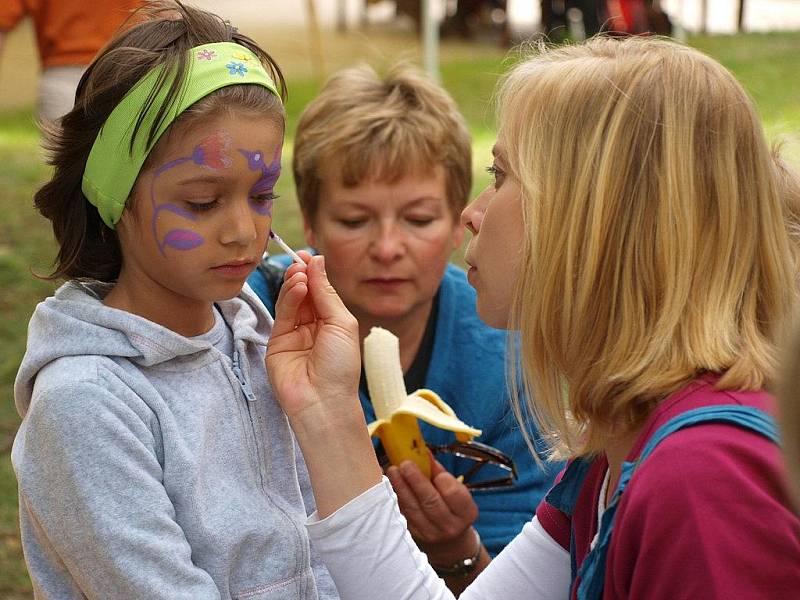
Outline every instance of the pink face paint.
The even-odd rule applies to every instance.
[[[274,153],[272,162],[267,166],[264,162],[262,152],[258,150],[254,151],[250,151],[243,149],[238,150],[248,160],[248,169],[256,171],[260,170],[262,175],[254,184],[249,192],[250,201],[250,205],[253,210],[259,214],[265,216],[272,216],[272,211],[273,201],[269,200],[262,203],[253,202],[254,197],[269,195],[273,193],[275,185],[281,173],[281,156],[282,144],[278,144]]]
[[[157,224],[157,219],[160,212],[165,210],[178,215],[191,221],[197,221],[197,215],[183,208],[171,203],[156,204],[154,187],[156,180],[164,173],[181,164],[191,161],[195,164],[212,170],[216,170],[230,167],[233,162],[228,153],[231,143],[231,137],[226,131],[221,130],[201,140],[190,156],[178,158],[164,164],[155,171],[150,188],[151,202],[153,209],[151,224],[153,235],[160,253],[165,257],[165,248],[169,247],[179,250],[190,250],[204,244],[204,238],[191,230],[178,228],[168,231],[162,240],[158,239]]]
[[[191,158],[197,164],[213,170],[217,170],[230,167],[232,164],[232,160],[228,154],[231,143],[231,137],[226,131],[221,130],[216,133],[202,140],[199,145],[195,147]]]

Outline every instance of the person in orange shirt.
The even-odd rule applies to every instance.
[[[42,70],[38,91],[37,114],[41,120],[56,120],[65,114],[73,107],[75,90],[85,69],[97,53],[133,12],[143,4],[143,0],[111,0],[93,3],[74,0],[3,0],[0,4],[0,56],[8,32],[27,16],[32,17]]]

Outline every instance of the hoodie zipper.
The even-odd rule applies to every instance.
[[[256,400],[256,398],[249,384],[246,380],[240,366],[238,350],[234,350],[232,358],[232,369],[243,393],[248,402],[252,402]]]
[[[254,420],[253,409],[256,397],[245,377],[240,365],[240,356],[238,350],[234,350],[232,357],[232,370],[242,392],[246,400],[246,405],[251,426],[251,430],[256,453],[256,463],[257,471],[262,489],[265,483],[262,468],[262,459],[258,433]]]
[[[246,402],[255,444],[258,469],[257,469],[261,483],[262,490],[264,487],[264,477],[262,472],[260,447],[258,439],[258,435],[254,421],[251,407],[256,397],[245,377],[240,365],[240,356],[238,350],[234,350],[232,357],[232,370],[247,401]],[[296,535],[297,545],[301,558],[301,564],[310,564],[310,557],[302,541],[302,536],[295,522],[287,515],[285,511],[276,504],[264,490],[267,497],[276,509],[282,513],[290,525],[294,528]]]

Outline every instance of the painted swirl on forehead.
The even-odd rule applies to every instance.
[[[155,197],[155,182],[164,173],[180,165],[191,161],[195,164],[213,170],[229,168],[233,163],[229,153],[232,138],[226,130],[220,130],[204,138],[200,142],[193,150],[191,156],[178,158],[161,165],[155,172],[151,181],[150,189],[151,203],[153,207],[153,212],[151,222],[153,236],[161,255],[166,257],[165,248],[169,247],[179,250],[191,250],[203,244],[204,238],[190,229],[178,228],[172,229],[167,232],[162,240],[158,239],[157,220],[160,213],[165,210],[178,215],[191,221],[197,221],[197,215],[181,207],[171,203],[164,203],[158,204]]]
[[[260,150],[251,151],[244,149],[239,149],[239,151],[247,160],[249,169],[255,171],[261,171],[261,177],[254,183],[249,192],[249,202],[252,210],[261,215],[268,216],[272,215],[273,200],[270,199],[262,203],[253,201],[253,198],[258,196],[271,195],[281,172],[281,158],[282,144],[278,143],[272,158],[272,162],[268,165],[265,164],[263,154]]]

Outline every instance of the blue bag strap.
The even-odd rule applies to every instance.
[[[574,530],[572,524],[572,517],[579,494],[592,462],[584,458],[577,458],[569,463],[561,479],[547,494],[545,498],[546,503],[570,517],[570,548],[571,570],[571,581],[575,580],[578,573]]]
[[[650,439],[636,461],[623,463],[619,483],[608,506],[604,512],[599,526],[597,543],[586,557],[578,572],[580,582],[577,592],[577,600],[598,600],[602,597],[607,553],[610,543],[616,513],[622,493],[638,467],[666,437],[678,430],[695,425],[709,423],[725,423],[735,425],[760,434],[778,444],[779,440],[777,425],[771,416],[756,408],[737,405],[716,405],[691,410],[676,416],[660,427]]]

